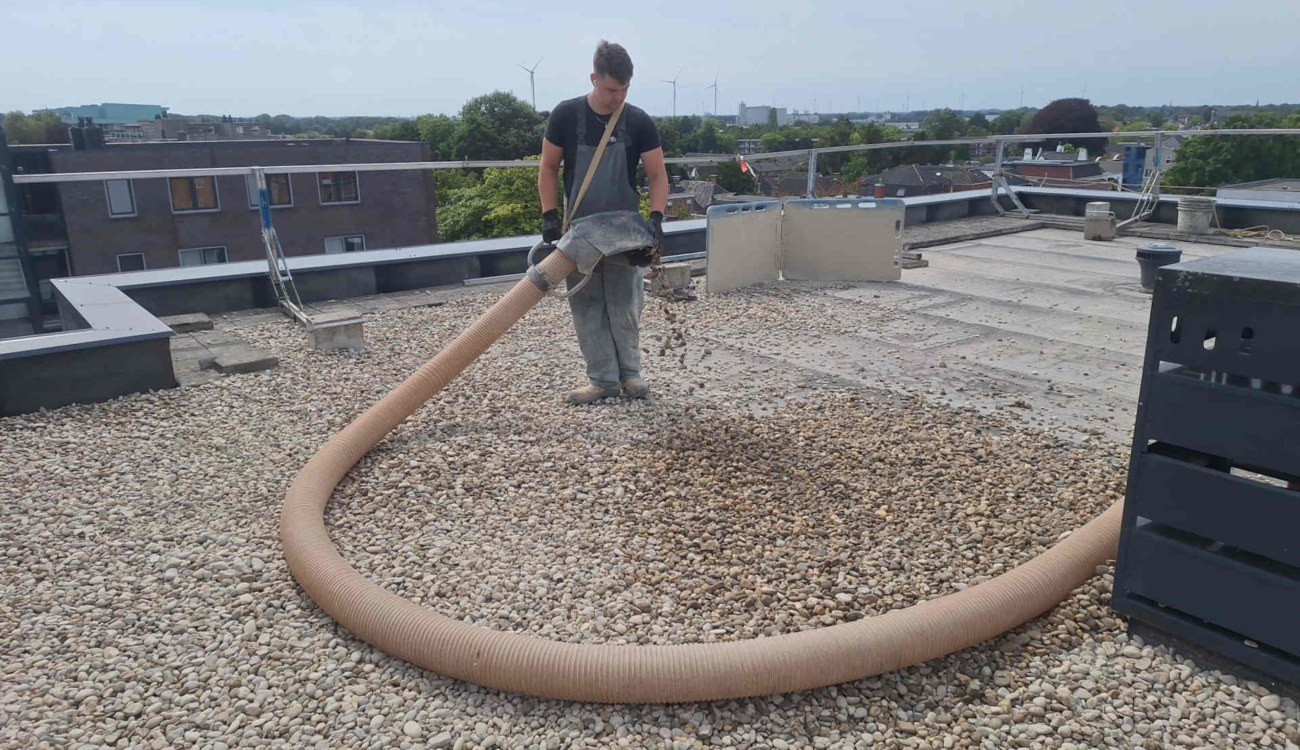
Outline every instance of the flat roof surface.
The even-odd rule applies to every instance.
[[[922,251],[931,267],[904,271],[901,281],[869,283],[777,282],[710,296],[664,310],[648,295],[641,329],[650,399],[573,408],[561,395],[586,381],[567,302],[547,298],[349,470],[325,507],[325,524],[339,552],[362,576],[391,592],[457,621],[573,643],[664,644],[766,637],[870,617],[978,585],[1055,545],[1122,495],[1150,298],[1138,290],[1137,238],[1089,243],[1077,231],[1042,229],[973,240],[973,234],[1027,226],[1021,219],[991,218],[925,226],[911,238],[954,240]],[[1,702],[12,747],[79,746],[85,740],[183,746],[428,747],[704,746],[837,748],[967,745],[1024,746],[1070,732],[1079,746],[1129,747],[1145,729],[1133,717],[1195,705],[1198,729],[1148,728],[1158,742],[1171,731],[1216,732],[1234,748],[1282,745],[1300,729],[1300,708],[1241,678],[1133,638],[1109,605],[1114,567],[1107,562],[1056,606],[1024,625],[942,658],[834,687],[731,701],[664,706],[570,703],[475,687],[395,659],[357,639],[310,600],[288,569],[279,536],[281,507],[293,478],[322,445],[423,365],[511,287],[501,283],[341,300],[365,313],[365,352],[315,352],[298,324],[269,309],[212,316],[217,329],[280,358],[278,368],[196,385],[0,420],[0,496],[8,627],[0,637],[8,662]],[[1149,689],[1124,694],[1134,713],[1119,714],[1103,701],[1120,683]],[[1189,258],[1233,252],[1237,248],[1175,242]],[[1245,705],[1272,706],[1267,727],[1238,719]],[[685,328],[685,348],[659,353],[674,326]]]

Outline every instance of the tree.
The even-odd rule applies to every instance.
[[[472,160],[513,160],[539,152],[545,121],[533,107],[508,92],[497,91],[470,100],[461,109],[461,121],[456,129],[455,157]]]
[[[948,140],[959,137],[964,134],[965,126],[959,115],[948,107],[943,109],[935,110],[928,114],[923,123],[930,139],[937,140]]]
[[[772,107],[768,109],[767,121],[767,125],[771,127],[778,127],[778,117],[776,107]]]
[[[431,144],[432,158],[436,160],[450,160],[455,158],[454,154],[457,132],[457,123],[445,115],[439,115],[425,114],[416,119],[416,124],[420,139]]]
[[[659,134],[660,140],[665,156],[680,156],[682,152],[679,150],[680,146],[680,133],[675,120],[671,118],[665,118],[657,124],[657,129]]]
[[[1197,136],[1189,139],[1178,151],[1176,163],[1166,174],[1166,183],[1173,185],[1216,187],[1220,185],[1279,177],[1290,177],[1300,173],[1300,136]],[[1222,125],[1226,129],[1287,127],[1279,118],[1269,114],[1259,114],[1251,116],[1231,116]]]
[[[437,213],[440,240],[447,241],[526,235],[541,232],[541,205],[537,188],[537,170],[529,168],[489,168],[484,170],[481,181],[447,190],[442,197],[442,203]]]
[[[990,129],[995,133],[1005,135],[1015,133],[1025,116],[1025,112],[1021,110],[1009,110],[999,114],[991,124]]]
[[[763,150],[768,152],[772,152],[785,150],[786,143],[786,139],[783,134],[776,132],[770,132],[762,135],[760,139]]]
[[[62,123],[57,114],[50,112],[44,112],[29,116],[19,110],[3,115],[3,128],[8,142],[13,145],[51,143],[66,143],[70,142],[68,125]]]
[[[973,128],[979,128],[983,130],[987,133],[991,126],[985,115],[981,112],[977,112],[967,120],[967,129],[968,131]]]
[[[372,131],[372,138],[388,140],[417,141],[422,140],[417,122],[412,120],[404,120],[399,122],[375,127]]]
[[[737,193],[748,193],[752,191],[754,186],[754,181],[751,175],[743,172],[736,161],[727,161],[717,164],[717,183],[725,189]]]
[[[1101,129],[1098,112],[1085,98],[1067,98],[1053,101],[1033,116],[1030,132],[1039,133],[1063,133],[1096,132]],[[1089,153],[1099,154],[1103,152],[1107,142],[1106,138],[1069,139],[1069,142],[1076,146],[1088,149]],[[1053,149],[1062,140],[1058,139],[1044,139],[1044,148]]]
[[[1150,121],[1153,127],[1158,129],[1165,124],[1165,114],[1161,111],[1154,111],[1151,116]]]
[[[718,153],[720,147],[716,123],[717,121],[710,119],[706,119],[701,123],[697,133],[697,146],[702,153]]]
[[[1213,108],[1208,105],[1202,107],[1200,115],[1203,123],[1210,123],[1213,119]]]

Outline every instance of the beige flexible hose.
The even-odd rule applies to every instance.
[[[428,363],[325,444],[300,472],[288,493],[281,515],[281,536],[290,569],[301,585],[326,612],[355,635],[394,656],[439,673],[489,687],[542,697],[596,702],[663,703],[723,699],[794,691],[846,682],[924,662],[982,642],[1046,612],[1094,574],[1094,567],[1114,557],[1117,546],[1121,502],[1035,559],[992,580],[966,590],[872,618],[781,636],[726,643],[665,646],[626,646],[569,644],[474,626],[435,613],[391,593],[360,576],[338,553],[323,524],[323,511],[335,486],[361,457],[472,362],[541,299],[544,292],[525,278]],[[539,266],[549,279],[563,279],[575,266],[566,256],[554,251]]]

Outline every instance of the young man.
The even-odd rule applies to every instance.
[[[565,205],[572,205],[611,117],[622,106],[622,112],[585,195],[573,218],[612,210],[640,210],[640,196],[635,184],[638,161],[644,162],[650,194],[650,225],[662,249],[662,224],[669,184],[656,125],[646,112],[625,102],[634,67],[628,54],[622,46],[602,41],[594,54],[591,93],[561,103],[551,112],[543,142],[538,186],[543,214],[543,239],[552,243],[562,236],[562,216],[556,201],[560,167],[563,163]],[[594,269],[591,280],[569,300],[580,347],[587,366],[588,385],[567,393],[569,403],[587,404],[622,393],[631,398],[644,398],[649,388],[640,376],[639,321],[643,303],[643,268],[649,261],[649,252],[606,257]],[[583,278],[575,272],[566,282],[571,288]]]

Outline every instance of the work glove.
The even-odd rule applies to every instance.
[[[543,213],[543,226],[542,233],[543,241],[547,243],[553,243],[559,240],[563,234],[562,229],[562,222],[557,209],[553,209]]]
[[[652,211],[649,218],[649,224],[654,236],[655,248],[661,255],[664,249],[664,234],[662,225],[664,217],[661,211]]]
[[[663,214],[658,211],[653,211],[650,215],[648,222],[654,238],[654,246],[650,248],[642,248],[627,252],[628,261],[631,265],[641,267],[652,265],[657,257],[662,253],[664,238],[662,226]]]

